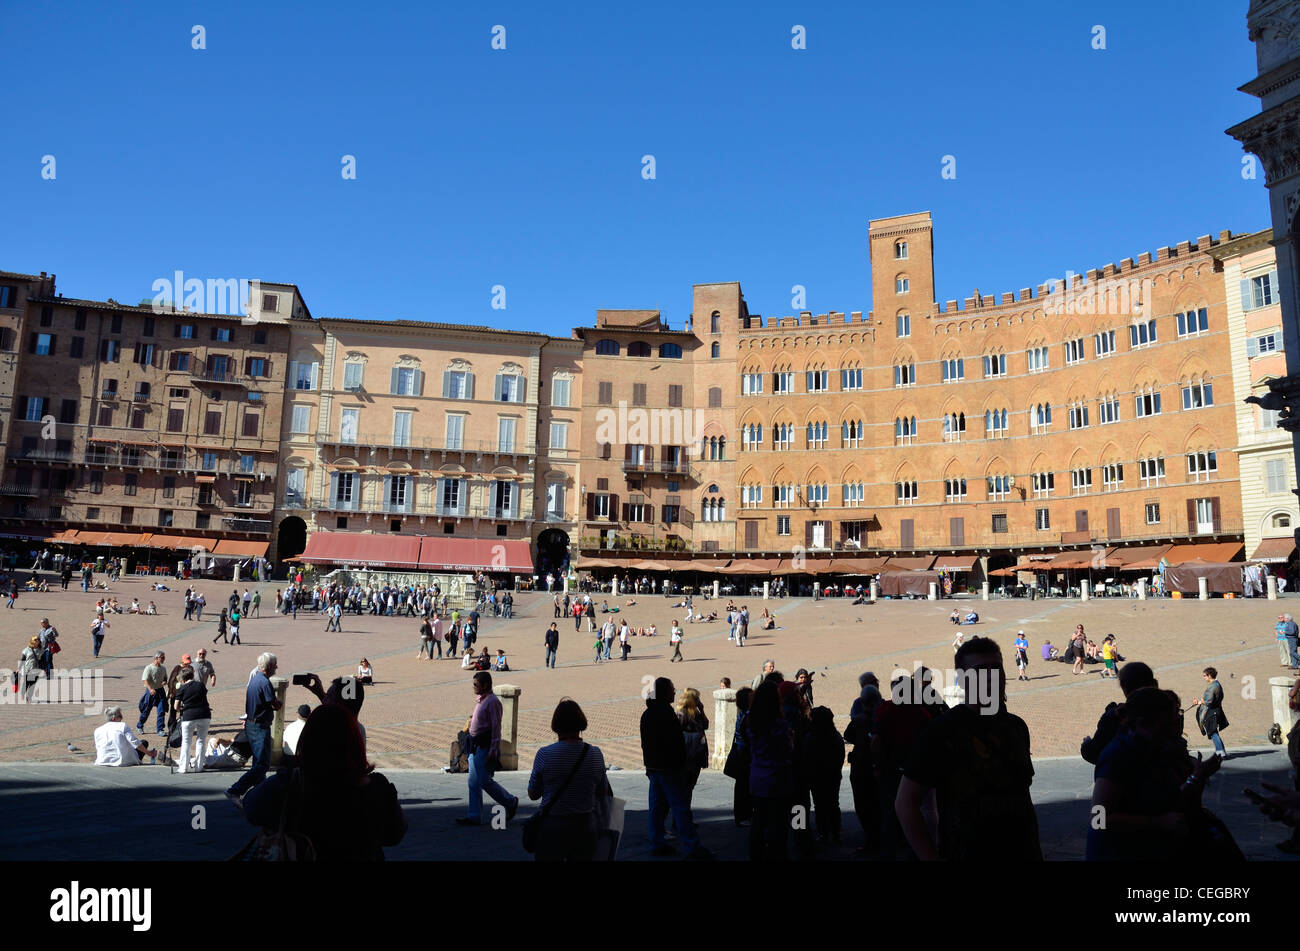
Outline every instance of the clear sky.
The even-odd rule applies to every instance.
[[[1258,100],[1235,89],[1256,75],[1244,0],[1061,0],[1057,2],[829,2],[355,3],[154,2],[0,3],[5,141],[0,149],[0,269],[56,272],[64,295],[139,302],[159,277],[245,278],[298,283],[314,315],[475,323],[564,334],[602,308],[659,308],[676,329],[689,315],[692,283],[740,281],[752,313],[791,314],[791,286],[804,285],[812,312],[870,310],[867,220],[928,209],[934,214],[938,299],[1011,291],[1209,233],[1269,226],[1264,174],[1243,180],[1241,147],[1222,130],[1258,112]],[[356,180],[343,179],[343,156],[356,156]],[[505,50],[492,50],[494,25],[505,26]],[[792,49],[794,26],[806,28],[806,50]],[[955,180],[941,177],[943,156],[955,157]],[[492,309],[494,285],[505,287],[505,310]],[[193,50],[193,26],[202,25],[207,49]],[[655,179],[643,179],[642,156],[654,156]],[[1105,27],[1105,50],[1093,49],[1095,25]],[[54,179],[41,177],[45,155],[54,156]]]

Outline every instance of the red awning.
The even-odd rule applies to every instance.
[[[933,566],[935,570],[955,571],[968,572],[972,570],[975,563],[978,559],[978,555],[940,555]]]
[[[780,565],[781,560],[776,558],[758,559],[748,559],[738,558],[732,562],[730,566],[724,569],[719,569],[719,574],[734,575],[764,575],[773,574]]]
[[[1194,544],[1177,544],[1164,556],[1170,565],[1180,565],[1189,561],[1196,560],[1212,563],[1227,563],[1235,561],[1241,556],[1245,546],[1240,542],[1225,542],[1221,543]]]
[[[146,544],[152,548],[170,549],[180,551],[191,551],[198,549],[211,552],[215,544],[214,540],[210,538],[193,536],[173,536],[161,534],[153,534],[142,537],[140,544]]]
[[[451,538],[447,537],[423,537],[418,558],[418,567],[430,570],[469,571],[485,570],[490,572],[531,573],[533,569],[530,543],[524,540]]]
[[[415,568],[422,567],[419,559],[421,536],[411,535],[337,532],[318,532],[310,533],[306,549],[299,558],[303,562],[312,564],[367,567]]]
[[[1296,550],[1295,538],[1290,536],[1277,538],[1264,538],[1249,560],[1255,562],[1280,563],[1286,562]]]
[[[935,560],[935,556],[929,555],[916,557],[893,557],[888,560],[884,570],[924,571],[929,569]]]
[[[836,557],[832,563],[832,572],[847,575],[869,575],[878,573],[886,563],[887,559],[882,557],[842,558]]]
[[[269,545],[268,541],[246,541],[226,539],[216,541],[216,546],[212,551],[213,556],[260,557],[265,555]]]
[[[79,543],[94,547],[99,546],[133,546],[140,542],[141,537],[140,533],[100,532],[83,532],[75,539]]]

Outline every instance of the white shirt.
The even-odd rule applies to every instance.
[[[674,626],[671,631],[670,640],[671,643],[679,643],[682,639],[682,634],[680,628],[676,626]]]
[[[298,719],[285,726],[283,734],[282,744],[284,753],[292,755],[295,753],[297,742],[302,731],[306,724],[306,719]]]
[[[96,748],[95,766],[130,766],[139,765],[141,756],[135,751],[140,742],[125,721],[109,721],[94,730],[94,740]]]

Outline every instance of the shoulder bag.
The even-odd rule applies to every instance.
[[[523,824],[522,838],[524,850],[531,854],[536,852],[537,842],[544,819],[556,801],[562,797],[584,761],[590,746],[584,742],[580,756],[566,779],[554,797],[537,813],[532,816]]]

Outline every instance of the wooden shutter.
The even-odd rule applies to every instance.
[[[442,398],[450,398],[450,369],[443,372],[442,381]]]
[[[643,504],[643,521],[646,523],[654,523],[654,506],[649,504]]]
[[[1076,510],[1076,531],[1083,532],[1088,530],[1088,510]]]
[[[909,549],[914,547],[914,519],[904,519],[900,521],[900,547]]]
[[[619,511],[620,515],[620,519],[619,520],[626,523],[630,521],[630,507],[628,503],[624,503]]]
[[[1250,290],[1250,283],[1248,279],[1241,279],[1240,284],[1241,304],[1243,310],[1249,309],[1251,305]]]
[[[1187,522],[1187,530],[1189,534],[1193,534],[1197,531],[1196,502],[1195,498],[1186,500]]]
[[[608,520],[612,522],[618,521],[620,513],[619,498],[618,494],[610,494],[609,499]]]
[[[248,437],[256,437],[258,433],[260,414],[246,411],[243,422],[243,436]]]
[[[755,520],[745,521],[745,533],[744,544],[746,549],[756,549],[758,546],[759,523]]]
[[[588,493],[586,497],[586,516],[587,520],[594,520],[595,516],[595,507],[596,497],[594,493]]]
[[[297,389],[298,369],[299,365],[297,361],[290,361],[288,365],[288,375],[287,388],[292,389]],[[173,369],[175,368],[174,364],[175,354],[173,354]]]
[[[804,545],[805,549],[809,549],[812,547],[813,537],[813,521],[805,521],[805,538]]]
[[[1258,338],[1253,335],[1248,337],[1246,343],[1246,350],[1248,358],[1252,358],[1258,356]]]
[[[420,370],[416,370],[414,376],[414,395],[421,396],[423,395],[424,371]],[[313,376],[314,372],[315,364],[313,364]]]
[[[399,372],[397,367],[393,367],[390,371],[390,394],[398,394],[399,378]]]
[[[647,469],[652,468],[654,457],[654,447],[650,445],[645,445],[643,456],[644,463]]]
[[[964,546],[964,518],[950,518],[950,544],[957,547]]]
[[[1107,511],[1107,535],[1110,540],[1117,540],[1121,538],[1120,508],[1109,508]]]
[[[1218,533],[1222,531],[1220,496],[1210,497],[1213,532]]]
[[[631,444],[625,444],[625,454],[624,458],[625,462],[630,462],[632,457],[631,450]]]

